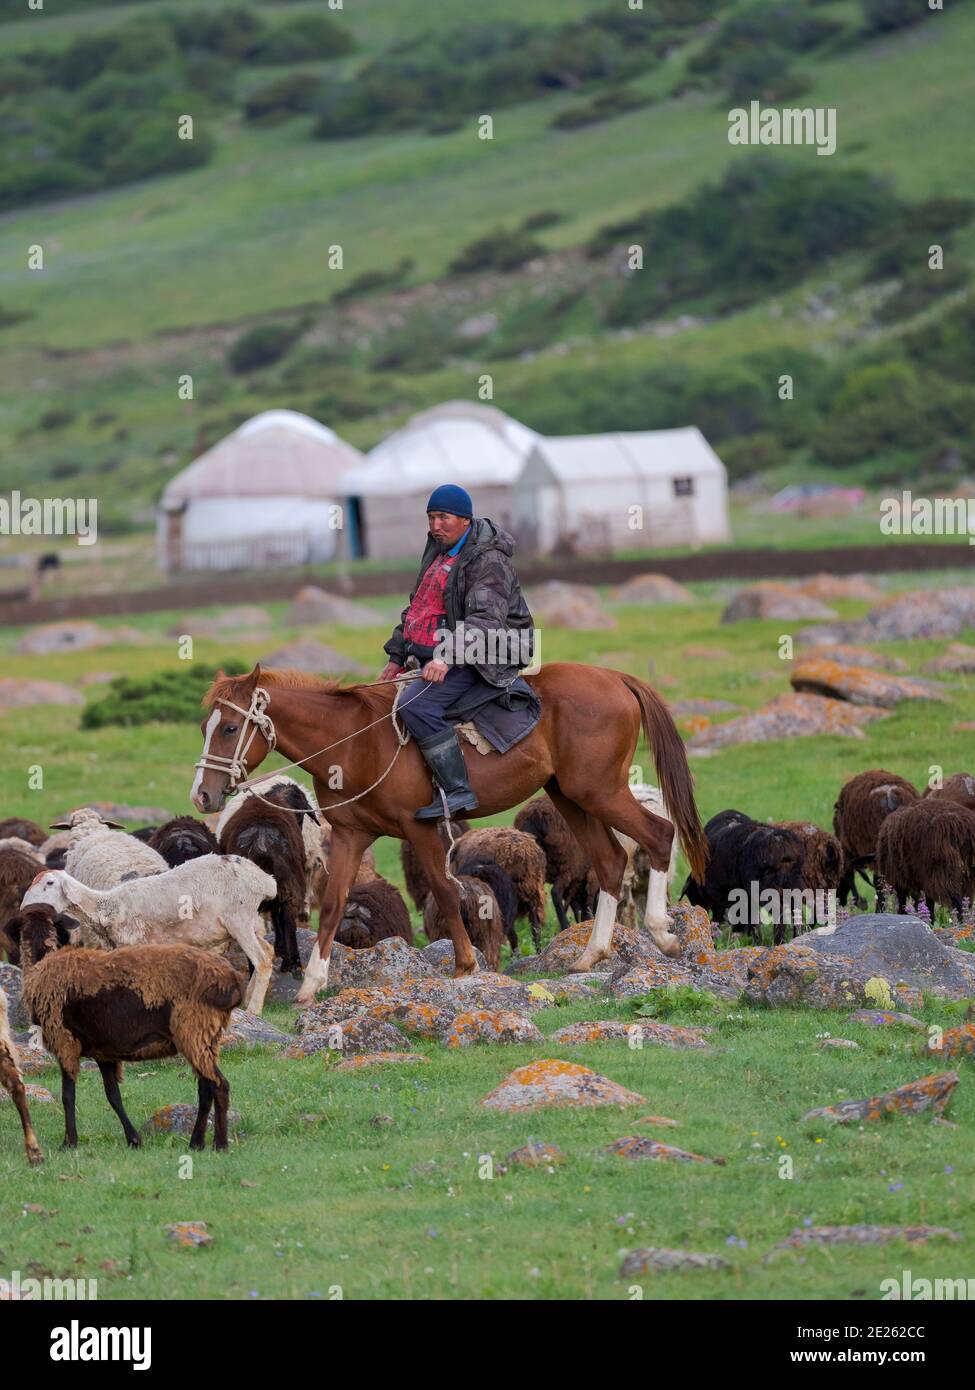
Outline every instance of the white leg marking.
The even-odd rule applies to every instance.
[[[330,957],[322,961],[317,940],[305,971],[302,987],[296,998],[296,1004],[300,1007],[305,1007],[313,1003],[317,993],[327,987],[330,962]]]
[[[670,929],[667,914],[667,897],[668,875],[662,871],[650,870],[649,883],[645,914],[645,926],[653,934],[656,929],[666,931]]]

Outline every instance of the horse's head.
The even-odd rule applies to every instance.
[[[248,675],[228,678],[220,671],[203,700],[208,712],[201,722],[204,743],[190,795],[191,802],[204,814],[222,810],[229,791],[234,790],[264,759],[275,744],[274,728],[266,709],[269,699],[268,692],[260,685],[261,669],[258,664]]]

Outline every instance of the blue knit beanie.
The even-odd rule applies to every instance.
[[[429,498],[426,508],[427,513],[434,511],[446,512],[460,517],[473,518],[473,507],[470,495],[462,488],[456,485],[445,484],[436,488]]]

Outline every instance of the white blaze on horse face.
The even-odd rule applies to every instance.
[[[207,723],[204,745],[201,762],[205,762],[209,754],[212,737],[221,720],[221,712],[219,706],[214,708]],[[198,796],[206,769],[198,766],[190,795],[191,802],[199,809],[203,810],[198,801]]]
[[[307,965],[302,986],[296,998],[296,1004],[300,1007],[305,1007],[313,1003],[317,993],[327,987],[330,961],[330,956],[322,960],[317,940]]]

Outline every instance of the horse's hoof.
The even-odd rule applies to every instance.
[[[478,968],[476,960],[473,960],[469,966],[457,965],[453,973],[453,979],[461,978],[478,973]]]
[[[29,1163],[33,1166],[41,1165],[44,1161],[44,1153],[39,1149],[32,1149],[27,1151],[27,1156]]]
[[[588,973],[592,971],[601,959],[605,959],[604,955],[598,957],[594,955],[590,956],[588,952],[584,952],[574,963],[568,966],[568,973]]]
[[[680,958],[683,953],[682,947],[680,942],[676,935],[668,932],[659,938],[654,938],[654,941],[658,948],[666,957],[674,959]]]

